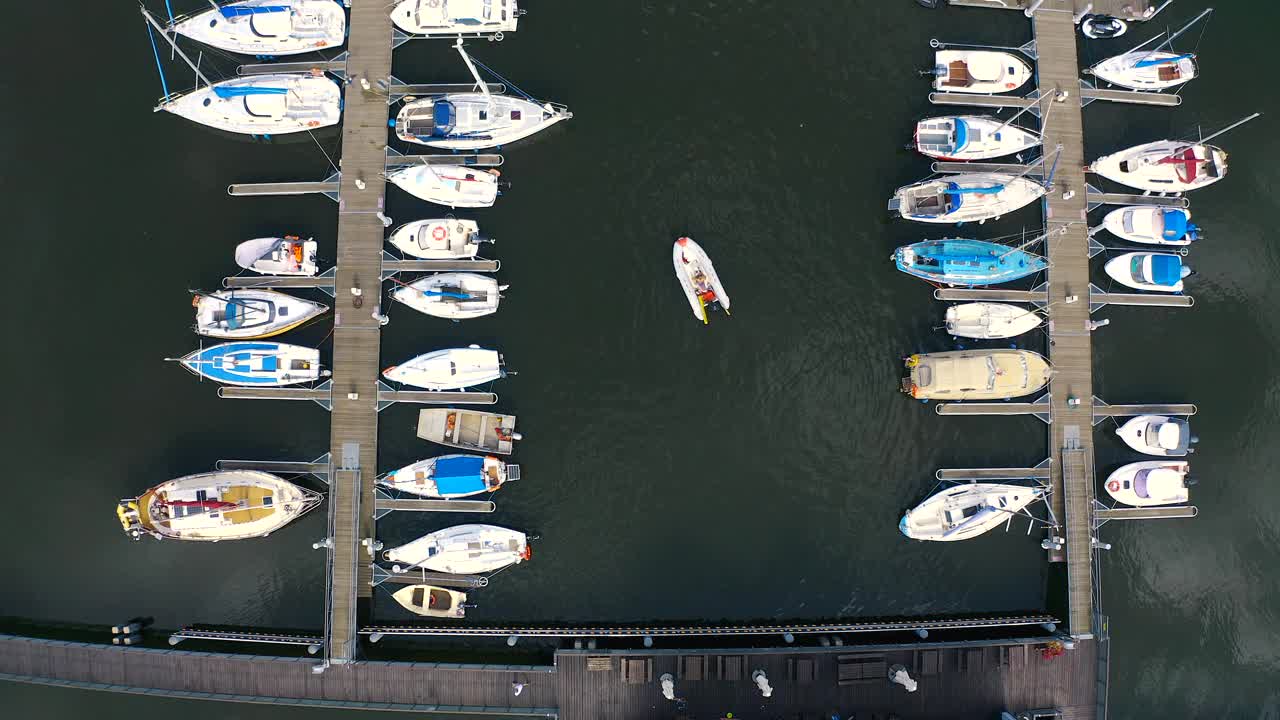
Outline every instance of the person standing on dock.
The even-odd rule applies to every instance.
[[[522,693],[526,686],[526,684],[517,680],[513,680],[512,685],[513,696],[518,696]]]

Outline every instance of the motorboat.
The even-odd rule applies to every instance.
[[[498,181],[499,172],[495,170],[481,170],[461,164],[418,164],[391,171],[387,176],[388,181],[417,198],[433,203],[451,207],[474,208],[492,206],[499,194]]]
[[[957,238],[924,241],[898,248],[891,258],[900,271],[931,282],[955,286],[981,286],[1005,283],[1022,278],[1045,269],[1049,265],[1044,258],[1021,249],[987,241]]]
[[[454,408],[431,408],[420,410],[416,434],[420,439],[446,446],[466,450],[503,455],[512,454],[515,442],[523,438],[515,430],[516,416]]]
[[[388,242],[408,256],[424,259],[472,259],[477,256],[480,244],[493,241],[480,236],[478,225],[475,221],[449,218],[419,220],[402,225],[392,232]]]
[[[1112,57],[1102,61],[1091,69],[1094,76],[1106,82],[1132,90],[1145,91],[1160,91],[1179,86],[1195,78],[1197,74],[1195,54],[1179,54],[1168,52],[1136,51]]]
[[[390,293],[393,299],[427,315],[454,320],[474,318],[492,314],[497,311],[502,292],[509,286],[498,284],[497,280],[488,276],[471,273],[437,273],[400,286]]]
[[[519,479],[519,471],[508,474],[510,466],[495,457],[459,454],[452,454],[422,460],[387,474],[377,482],[380,486],[426,498],[447,499],[462,498],[495,491],[508,481]]]
[[[940,92],[984,94],[1004,93],[1014,90],[1028,82],[1032,76],[1031,68],[1026,62],[1011,53],[980,50],[940,50],[935,53],[934,89]]]
[[[965,400],[1000,400],[1027,395],[1042,389],[1050,382],[1051,370],[1048,360],[1032,351],[1010,350],[967,350],[911,355],[904,361],[909,374],[902,382],[902,390],[914,398],[958,401]]]
[[[192,301],[196,313],[195,331],[203,336],[225,339],[260,339],[278,335],[298,327],[328,311],[328,306],[273,290],[257,289],[234,289],[194,295]]]
[[[385,369],[382,374],[386,379],[429,390],[463,390],[505,377],[506,373],[502,357],[498,352],[472,345],[468,347],[433,351],[416,357],[403,364]]]
[[[341,117],[341,87],[322,73],[278,73],[239,77],[199,87],[191,91],[164,99],[155,111],[163,110],[201,124],[231,133],[251,135],[281,135],[319,129],[337,124]]]
[[[240,0],[215,7],[196,14],[175,20],[169,30],[212,47],[230,52],[258,56],[283,56],[322,50],[343,45],[346,35],[346,14],[343,7],[332,0]]]
[[[917,122],[913,143],[917,150],[924,155],[944,161],[975,161],[992,159],[1019,153],[1041,145],[1043,139],[1037,134],[990,116],[965,115],[928,118]]]
[[[1184,246],[1202,238],[1200,227],[1190,223],[1191,211],[1179,208],[1166,208],[1147,206],[1120,207],[1107,213],[1102,224],[1108,231],[1120,238],[1132,242],[1157,245]]]
[[[518,8],[517,0],[400,0],[391,11],[391,19],[398,28],[406,33],[438,38],[488,35],[501,37],[503,33],[516,31],[519,17],[525,12]]]
[[[1186,503],[1189,499],[1189,485],[1194,483],[1188,479],[1189,463],[1185,461],[1144,461],[1124,465],[1110,475],[1105,484],[1107,492],[1117,502],[1138,507],[1143,507]]]
[[[196,375],[227,385],[251,387],[277,387],[316,381],[322,374],[319,358],[319,350],[276,342],[250,341],[234,341],[197,349],[178,360],[181,365]]]
[[[471,524],[462,525],[431,533],[404,545],[385,551],[382,558],[393,563],[393,572],[399,573],[417,566],[432,571],[463,575],[486,573],[531,559],[531,550],[526,534],[517,531],[490,525]]]
[[[945,318],[946,330],[953,336],[977,339],[999,339],[1016,337],[1040,327],[1045,319],[1036,311],[1009,304],[985,302],[975,302],[956,305],[947,308]]]
[[[1047,191],[1044,185],[1024,177],[991,173],[963,173],[933,179],[899,188],[889,203],[889,211],[898,213],[904,218],[920,222],[943,223],[984,222],[1028,205],[1043,196]]]
[[[234,470],[190,475],[167,481],[148,490],[138,497],[120,500],[116,513],[125,532],[135,540],[147,535],[155,538],[213,542],[264,537],[288,524],[318,506],[322,500],[322,495],[265,472]]]
[[[235,251],[235,262],[241,268],[265,275],[314,276],[318,271],[316,256],[318,244],[314,239],[303,240],[295,236],[287,236],[282,238],[274,237],[252,239],[239,244]]]
[[[1126,21],[1116,17],[1104,15],[1090,15],[1083,19],[1080,24],[1081,32],[1087,37],[1093,39],[1106,39],[1117,38],[1127,33],[1128,25]]]
[[[971,539],[1007,523],[1029,505],[1045,496],[1045,488],[1009,484],[989,483],[968,483],[954,485],[940,491],[905,513],[899,524],[899,530],[908,538],[931,541],[954,541]]]
[[[1191,433],[1189,421],[1183,418],[1155,415],[1143,415],[1131,418],[1117,429],[1116,433],[1128,446],[1137,451],[1149,455],[1172,457],[1182,457],[1194,451],[1190,446],[1197,440]]]
[[[1191,268],[1183,264],[1181,256],[1173,254],[1137,252],[1121,254],[1108,261],[1104,267],[1105,271],[1112,279],[1130,288],[1160,292],[1181,292],[1185,286],[1183,280],[1191,274]]]
[[[1226,152],[1212,145],[1192,144],[1171,140],[1161,140],[1137,146],[1099,158],[1090,166],[1089,170],[1117,183],[1144,191],[1167,193],[1177,193],[1202,188],[1225,177],[1228,167]]]
[[[709,323],[709,312],[722,308],[728,316],[731,302],[721,283],[710,259],[699,245],[690,238],[681,236],[673,245],[673,263],[675,271],[695,317],[705,324]]]
[[[468,595],[462,592],[424,584],[406,585],[392,594],[392,598],[407,610],[420,616],[439,618],[461,618],[465,616],[465,605]]]

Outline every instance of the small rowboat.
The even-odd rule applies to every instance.
[[[678,278],[690,304],[694,316],[708,324],[708,310],[723,309],[729,316],[730,299],[721,284],[712,262],[700,246],[689,237],[680,237],[673,246],[673,263]]]
[[[513,453],[513,443],[523,437],[515,431],[516,416],[465,409],[449,408],[431,408],[420,411],[416,435],[421,439],[449,447],[494,454],[507,455]]]
[[[442,618],[464,618],[467,595],[461,592],[424,584],[407,586],[393,593],[392,597],[404,608],[420,616]]]

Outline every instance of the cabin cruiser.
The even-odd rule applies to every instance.
[[[1109,232],[1127,241],[1139,243],[1176,246],[1185,246],[1203,237],[1199,227],[1189,222],[1191,215],[1189,210],[1178,208],[1166,208],[1148,206],[1120,207],[1107,213],[1102,224]]]
[[[1201,144],[1190,144],[1169,140],[1162,140],[1137,146],[1099,158],[1088,169],[1119,184],[1145,191],[1165,193],[1177,193],[1202,188],[1224,178],[1228,168],[1226,152],[1217,147]]]
[[[465,348],[438,350],[420,355],[399,366],[392,366],[384,370],[382,374],[386,379],[429,390],[443,391],[448,390],[463,390],[505,377],[506,373],[502,357],[498,352],[473,345]]]
[[[452,454],[422,460],[388,474],[377,482],[380,486],[428,498],[447,499],[462,498],[498,490],[504,483],[521,477],[517,468],[513,473],[508,471],[518,466],[507,465],[496,457],[461,454]]]
[[[471,524],[462,525],[431,533],[404,545],[384,551],[383,559],[394,563],[393,572],[399,573],[419,566],[430,571],[463,575],[490,572],[531,559],[531,548],[524,533],[491,525]]]
[[[514,442],[523,438],[515,430],[516,416],[455,408],[428,408],[420,411],[417,427],[417,438],[445,446],[485,453],[508,455],[513,452]]]
[[[318,243],[312,239],[303,240],[296,236],[287,236],[282,238],[271,237],[254,239],[240,243],[235,250],[235,262],[241,268],[265,275],[313,276],[318,272],[316,257]]]
[[[1125,286],[1140,290],[1178,293],[1184,289],[1184,279],[1192,273],[1191,268],[1183,264],[1181,256],[1173,254],[1134,252],[1120,255],[1110,260],[1105,264],[1104,269],[1108,276]]]
[[[1182,418],[1154,415],[1143,415],[1131,418],[1116,430],[1116,434],[1131,448],[1144,454],[1171,457],[1185,456],[1194,450],[1189,446],[1196,442],[1197,438],[1191,435],[1189,421]]]
[[[1188,477],[1190,464],[1185,461],[1165,461],[1136,462],[1121,467],[1110,475],[1105,484],[1108,494],[1118,502],[1137,507],[1144,507],[1186,503],[1189,499],[1189,485],[1194,484]]]
[[[959,238],[924,241],[898,248],[891,258],[900,271],[928,281],[954,286],[981,286],[1004,283],[1025,277],[1048,267],[1046,259],[1018,248],[991,242]]]
[[[983,534],[1006,523],[1033,502],[1045,496],[1045,488],[993,483],[970,483],[951,486],[933,495],[916,507],[906,512],[898,525],[900,530],[907,538],[932,541],[955,541],[969,539]]]
[[[935,53],[934,89],[940,92],[991,94],[1009,92],[1025,84],[1032,76],[1031,67],[1025,62],[1011,53],[979,50],[940,50]]]
[[[394,24],[405,33],[437,38],[487,35],[501,37],[503,33],[516,31],[519,17],[526,11],[518,8],[516,0],[400,0],[391,12],[391,18]]]
[[[331,0],[239,0],[178,19],[171,24],[170,30],[196,41],[229,52],[259,56],[285,56],[321,50],[343,45],[346,35],[346,12],[340,4]]]
[[[450,218],[415,220],[392,231],[389,242],[406,255],[422,259],[473,259],[477,256],[480,244],[494,241],[480,236],[478,225],[475,221]]]
[[[196,312],[195,330],[202,336],[226,339],[258,339],[270,337],[289,331],[328,311],[328,306],[273,290],[257,289],[233,289],[209,293],[197,293],[191,301]]]
[[[179,359],[181,365],[196,375],[227,385],[250,387],[277,387],[315,381],[323,375],[319,360],[319,350],[270,341],[235,341],[200,348]]]
[[[300,487],[271,474],[257,471],[234,470],[191,475],[167,481],[148,490],[138,497],[121,500],[117,507],[117,515],[126,534],[136,540],[146,535],[159,539],[218,542],[267,536],[318,506],[322,500],[321,494]]]
[[[407,610],[420,616],[438,618],[461,618],[465,616],[465,605],[468,595],[462,592],[424,584],[407,585],[391,594],[392,598]]]
[[[924,119],[917,123],[914,139],[915,148],[924,155],[944,161],[976,161],[993,159],[1022,152],[1041,145],[1043,140],[1039,135],[992,117],[965,115],[961,116],[947,116]]]
[[[408,193],[422,200],[451,207],[474,208],[492,206],[499,194],[498,180],[499,172],[493,169],[481,170],[458,163],[454,164],[417,164],[388,172],[387,180]]]
[[[501,297],[500,292],[506,289],[507,285],[499,285],[496,279],[483,275],[471,273],[437,273],[399,287],[390,293],[393,299],[427,315],[455,320],[474,318],[492,314],[497,311]]]
[[[910,375],[902,380],[902,390],[917,399],[959,400],[1000,400],[1027,395],[1042,389],[1049,383],[1051,371],[1048,361],[1038,353],[1022,350],[964,350],[911,355],[904,361]]]
[[[903,218],[920,222],[943,223],[984,222],[1028,205],[1043,196],[1047,191],[1044,185],[1024,177],[991,173],[964,173],[941,177],[899,188],[889,203],[889,211],[898,213]]]
[[[945,318],[946,330],[953,336],[977,339],[999,339],[1016,337],[1039,327],[1043,324],[1045,318],[1036,311],[1013,305],[987,302],[976,302],[956,305],[947,308]]]
[[[163,110],[213,128],[233,133],[251,135],[281,135],[319,129],[337,124],[341,117],[341,89],[337,83],[320,73],[280,73],[240,77],[215,83],[164,99],[155,111]]]

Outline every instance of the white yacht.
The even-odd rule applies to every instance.
[[[954,224],[993,219],[1028,205],[1043,196],[1047,191],[1045,186],[1028,178],[996,173],[963,173],[936,178],[900,188],[889,202],[889,209],[906,219],[920,222]]]
[[[1032,76],[1031,67],[1020,58],[1010,53],[996,51],[974,50],[940,50],[935,53],[934,89],[940,92],[984,94],[1005,93],[1016,89],[1027,83]]]
[[[275,336],[296,328],[329,310],[328,306],[276,291],[263,289],[233,289],[209,293],[197,293],[191,301],[196,311],[195,329],[197,333],[204,336],[225,339],[260,339]]]
[[[987,116],[965,115],[928,118],[917,122],[913,143],[917,150],[924,155],[944,161],[975,161],[988,160],[1019,153],[1041,145],[1043,140],[1039,135],[996,118]]]
[[[439,350],[420,355],[400,365],[387,368],[382,373],[386,379],[429,390],[441,391],[454,390],[462,391],[504,377],[506,373],[502,357],[497,351],[485,349],[473,345],[468,347]]]
[[[1033,502],[1046,496],[1044,488],[994,483],[970,483],[954,485],[934,494],[916,507],[906,512],[898,525],[902,534],[913,539],[935,541],[958,541],[976,537],[1004,524]]]
[[[1171,457],[1181,457],[1193,452],[1191,445],[1197,440],[1190,432],[1189,421],[1182,418],[1154,415],[1144,415],[1131,418],[1116,430],[1116,434],[1132,449],[1148,455]]]
[[[507,289],[507,285],[499,285],[497,280],[488,276],[472,273],[437,273],[398,287],[390,293],[393,299],[427,315],[454,320],[462,320],[490,315],[497,311],[503,290]]]
[[[483,170],[460,164],[420,164],[393,170],[387,176],[388,181],[417,198],[440,205],[458,208],[475,208],[492,206],[499,194],[498,179],[500,173],[495,169]]]
[[[431,571],[455,574],[478,574],[493,571],[531,559],[531,551],[526,534],[517,531],[490,525],[471,524],[462,525],[431,533],[404,545],[384,551],[383,559],[394,564],[393,571],[397,573],[418,567]]]
[[[435,38],[452,38],[460,36],[495,36],[500,38],[505,32],[516,32],[519,18],[525,12],[518,8],[517,0],[399,0],[391,11],[391,18],[396,27],[406,33]]]
[[[1045,318],[1034,310],[1008,304],[985,302],[975,302],[951,306],[946,310],[945,321],[947,332],[954,336],[978,339],[996,339],[1011,338],[1024,334],[1041,326]]]
[[[1140,290],[1177,293],[1184,289],[1184,279],[1191,275],[1192,269],[1183,263],[1180,255],[1163,253],[1134,252],[1120,255],[1108,261],[1104,266],[1106,274],[1119,283],[1128,287]]]
[[[321,494],[300,487],[268,473],[255,471],[221,471],[180,477],[153,487],[138,497],[121,500],[117,507],[117,515],[125,532],[135,540],[147,535],[160,539],[218,542],[267,536],[318,506],[322,500]]]
[[[1121,467],[1110,475],[1105,484],[1108,494],[1118,502],[1137,507],[1143,507],[1186,503],[1189,499],[1189,463],[1185,461],[1174,461],[1162,460],[1131,463]]]
[[[286,56],[338,47],[346,41],[346,13],[344,8],[333,0],[239,0],[211,8],[190,16],[176,19],[170,26],[170,30],[196,41],[229,52],[259,56]]]
[[[494,241],[480,236],[478,224],[474,221],[451,218],[417,220],[401,226],[392,232],[389,242],[406,255],[422,259],[472,259],[477,256],[480,244]]]
[[[1189,245],[1202,237],[1201,229],[1190,222],[1191,211],[1179,208],[1165,208],[1149,206],[1120,207],[1107,213],[1102,224],[1108,231],[1120,238],[1132,242],[1148,244],[1176,246]]]

